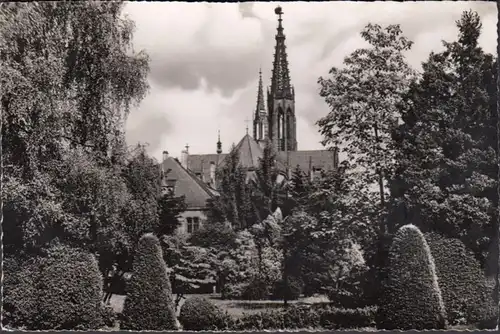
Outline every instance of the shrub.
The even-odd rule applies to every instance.
[[[242,294],[242,299],[247,300],[264,300],[269,298],[270,292],[270,288],[265,280],[255,277],[257,278],[252,279],[248,285],[243,289]]]
[[[445,238],[434,233],[425,235],[436,265],[436,273],[439,279],[439,285],[441,289],[443,301],[445,306],[449,323],[453,325],[471,324],[480,322],[486,313],[485,304],[486,300],[493,299],[489,296],[485,296],[485,291],[484,276],[479,263],[475,258],[472,252],[468,251],[463,243],[457,239]]]
[[[109,327],[111,328],[115,326],[115,323],[118,318],[116,313],[114,312],[113,308],[108,305],[102,305],[101,310],[100,308],[101,324],[100,328],[105,327]]]
[[[277,300],[281,300],[285,299],[285,295],[287,300],[297,300],[300,296],[302,292],[303,282],[299,278],[293,277],[288,277],[286,285],[283,279],[275,283],[273,294],[273,299]]]
[[[318,312],[317,312],[309,306],[302,306],[290,305],[283,311],[284,321],[284,326],[287,330],[306,329],[313,329],[317,328],[320,321],[320,316]]]
[[[206,224],[200,229],[196,231],[189,237],[188,241],[193,245],[202,247],[209,248],[213,247],[219,249],[230,249],[234,247],[236,243],[236,233],[228,224],[224,223],[216,222],[217,223]]]
[[[28,329],[35,328],[34,325],[36,322],[35,318],[37,313],[36,306],[35,285],[37,280],[40,263],[40,258],[28,259],[18,259],[11,257],[5,257],[3,265],[3,289],[4,293],[2,326],[14,329]]]
[[[180,313],[179,320],[182,325],[184,330],[192,331],[209,330],[225,330],[227,325],[226,319],[227,317],[219,307],[206,298],[198,297],[187,298],[182,307]]]
[[[40,269],[40,276],[36,285],[37,315],[36,329],[69,330],[96,329],[100,327],[102,323],[101,319],[102,291],[103,280],[98,268],[97,259],[91,254],[62,246],[51,249],[47,258],[43,259]]]
[[[225,300],[237,300],[242,299],[243,294],[248,285],[249,284],[241,283],[239,284],[225,284],[222,289],[221,292],[221,298]]]
[[[383,287],[384,291],[379,302],[379,311],[377,315],[377,326],[382,329],[420,330],[429,329],[442,329],[446,327],[446,314],[439,287],[432,256],[424,236],[418,228],[412,225],[405,225],[399,229],[395,235],[390,249],[388,275]]]
[[[320,320],[319,322],[322,328],[330,330],[339,329],[351,329],[369,327],[373,326],[375,322],[376,311],[376,307],[367,307],[363,308],[350,309],[338,308],[327,308],[321,311]]]
[[[133,268],[132,277],[127,288],[128,294],[126,298],[122,315],[121,329],[134,330],[163,330],[176,329],[176,320],[173,305],[171,289],[169,278],[167,274],[167,268],[163,259],[159,241],[155,235],[147,234],[140,239],[133,263]]]
[[[229,330],[238,331],[245,331],[268,330],[274,330],[285,329],[283,314],[282,310],[269,310],[261,312],[250,314],[245,314],[239,319],[234,322],[233,327]]]
[[[320,316],[317,311],[308,306],[301,306],[289,305],[286,309],[274,310],[268,310],[252,314],[245,314],[240,318],[235,320],[230,330],[241,331],[272,330],[280,330],[313,329],[317,328],[320,321]]]

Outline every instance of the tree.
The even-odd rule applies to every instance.
[[[172,293],[165,263],[163,259],[162,252],[158,238],[152,234],[146,234],[140,239],[133,265],[133,273],[122,313],[123,319],[121,323],[121,329],[132,330],[172,330],[176,329],[176,318],[173,308]]]
[[[175,303],[175,310],[177,311],[181,301],[184,299],[186,294],[199,293],[212,293],[216,283],[217,271],[219,264],[218,252],[212,248],[205,248],[193,245],[173,236],[163,236],[161,243],[165,261],[169,269],[171,282],[173,291],[176,295]]]
[[[5,217],[14,217],[13,224],[6,225],[4,240],[8,246],[6,250],[16,252],[21,246],[34,253],[41,252],[54,239],[89,245],[90,250],[98,249],[95,242],[110,240],[109,233],[115,230],[117,203],[126,198],[123,192],[123,185],[111,163],[112,152],[117,153],[117,143],[123,138],[123,122],[131,104],[141,100],[147,89],[148,58],[144,53],[135,54],[131,49],[132,22],[119,16],[123,3],[63,3],[7,4],[1,7],[0,45],[2,91],[0,97],[2,109],[2,154],[7,163],[5,188],[6,202]],[[102,177],[103,182],[95,190],[89,185]],[[72,171],[72,186],[68,188],[67,173]],[[80,157],[74,166],[69,166],[68,162],[75,157]],[[71,193],[82,193],[83,199],[74,198]],[[90,195],[81,191],[90,186]],[[95,212],[88,209],[93,206],[99,207]]]
[[[328,115],[317,121],[324,139],[322,144],[341,148],[358,168],[356,177],[362,179],[365,184],[370,185],[377,180],[379,188],[380,205],[384,210],[386,203],[384,185],[384,178],[392,175],[393,163],[392,141],[390,135],[398,120],[398,104],[414,73],[404,58],[404,52],[411,48],[412,42],[402,35],[399,25],[391,25],[384,28],[378,25],[368,24],[361,33],[364,40],[369,43],[370,47],[356,50],[344,60],[345,68],[331,68],[329,78],[320,77],[318,81],[321,88],[320,94],[329,106],[331,110]],[[380,221],[380,230],[384,232],[383,220]]]
[[[388,277],[384,284],[384,292],[383,297],[380,301],[377,317],[377,326],[382,329],[393,330],[405,330],[446,329],[446,314],[436,273],[434,261],[427,243],[421,231],[413,225],[405,225],[398,230],[394,237],[391,247],[389,260],[390,264]]]
[[[465,12],[457,23],[459,32],[458,41],[450,43],[444,41],[445,51],[436,54],[432,53],[423,65],[423,72],[419,81],[412,84],[402,106],[402,119],[404,123],[394,132],[397,171],[390,183],[392,198],[392,220],[414,224],[424,231],[434,231],[451,238],[460,238],[484,265],[497,219],[496,207],[498,202],[497,187],[496,145],[497,137],[495,125],[497,120],[495,101],[497,95],[494,89],[494,61],[492,56],[485,54],[478,45],[481,27],[480,19],[477,13]]]
[[[256,221],[254,211],[250,199],[250,191],[247,182],[247,171],[240,166],[239,153],[233,146],[229,154],[224,160],[224,166],[217,171],[217,189],[220,195],[208,203],[210,208],[208,216],[209,222],[223,222],[227,221],[231,223],[234,228],[245,228],[252,225]]]
[[[259,222],[263,221],[266,217],[274,213],[278,206],[288,213],[287,206],[289,205],[287,195],[287,184],[283,175],[281,175],[276,163],[276,154],[270,142],[267,142],[264,148],[262,157],[259,160],[259,165],[255,172],[255,178],[253,178],[251,183],[252,193],[252,201],[254,209],[257,214],[257,221]],[[280,182],[280,175],[282,180]]]

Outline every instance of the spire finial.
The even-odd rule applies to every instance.
[[[248,136],[248,122],[249,122],[248,118],[245,119],[246,127],[246,133]]]
[[[275,36],[276,42],[273,67],[271,83],[271,92],[275,98],[281,97],[281,98],[285,97],[291,99],[293,98],[293,94],[290,82],[290,78],[285,43],[285,35],[283,34],[282,17],[283,13],[282,8],[279,6],[275,8],[275,14],[278,15],[278,25],[276,37]]]

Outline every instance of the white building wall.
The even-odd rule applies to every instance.
[[[206,221],[207,219],[206,209],[189,209],[180,214],[179,222],[180,220],[181,224],[178,228],[176,233],[179,234],[183,235],[187,235],[188,233],[187,219],[188,217],[195,218],[193,217],[198,217],[200,221],[200,229]]]

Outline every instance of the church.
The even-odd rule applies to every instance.
[[[291,81],[287,57],[281,7],[276,7],[275,12],[278,17],[278,23],[272,74],[270,86],[266,90],[267,102],[264,98],[264,89],[261,71],[259,75],[256,105],[253,114],[253,127],[252,136],[247,132],[240,141],[233,149],[238,151],[240,158],[240,165],[250,172],[259,166],[259,160],[262,156],[264,147],[268,141],[272,145],[277,159],[276,163],[284,178],[290,178],[292,171],[298,167],[309,175],[312,179],[322,171],[332,170],[338,168],[338,151],[324,150],[310,150],[304,151],[298,150],[298,143],[296,118],[295,99],[295,92]],[[163,184],[164,189],[173,193],[177,196],[185,196],[187,209],[181,216],[182,225],[178,232],[184,234],[189,234],[200,228],[206,219],[207,200],[218,195],[217,190],[216,170],[224,166],[228,152],[224,154],[219,134],[215,152],[206,154],[190,154],[188,145],[182,152],[180,160],[171,157],[164,151],[161,165]]]

